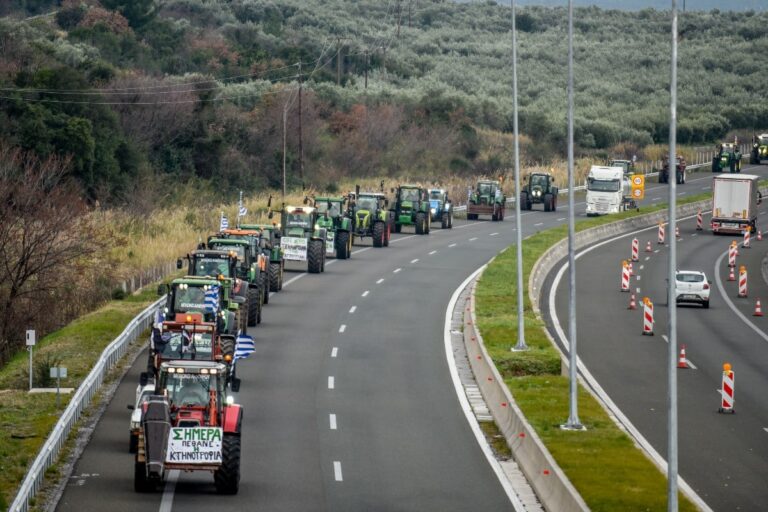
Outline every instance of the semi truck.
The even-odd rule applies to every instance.
[[[713,196],[711,225],[713,233],[742,233],[747,230],[755,232],[758,213],[758,206],[761,202],[762,197],[758,187],[759,177],[755,175],[739,174],[725,174],[713,178]]]
[[[630,186],[629,178],[625,176],[623,167],[592,166],[587,177],[586,212],[588,216],[592,216],[615,213],[636,207],[635,202],[628,193]]]

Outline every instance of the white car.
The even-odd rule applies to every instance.
[[[710,290],[710,282],[704,272],[687,270],[678,270],[675,277],[675,290],[676,304],[687,303],[696,303],[700,304],[705,308],[709,308]]]
[[[138,436],[141,426],[142,404],[147,401],[150,396],[154,394],[155,388],[154,383],[149,383],[143,386],[137,386],[136,393],[135,405],[128,405],[128,409],[132,410],[130,422],[130,430],[129,453],[136,453],[138,446]]]

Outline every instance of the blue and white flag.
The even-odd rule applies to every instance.
[[[226,217],[222,211],[220,219],[220,231],[222,231],[226,229],[228,229],[228,221]]]
[[[219,286],[212,286],[211,288],[205,291],[204,305],[206,311],[213,312],[217,311],[218,307],[219,295]]]
[[[241,334],[239,333],[236,340],[235,355],[235,362],[239,359],[247,358],[255,349],[255,345],[252,337],[248,335]]]
[[[240,217],[244,217],[247,213],[247,209],[246,207],[241,205],[239,208],[239,212],[238,216]]]

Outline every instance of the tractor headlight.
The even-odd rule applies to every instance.
[[[436,213],[436,208],[431,208],[431,213],[434,214]]]

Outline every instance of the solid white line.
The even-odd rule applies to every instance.
[[[333,463],[335,480],[339,482],[343,481],[341,464],[340,461],[334,461]]]
[[[369,290],[364,291],[361,295],[361,297],[366,297],[370,293]]]
[[[171,512],[176,484],[180,474],[180,470],[171,470],[168,475],[159,510],[161,512]]]
[[[497,232],[493,232],[495,233],[492,233],[488,236],[496,236],[500,233]]]
[[[653,198],[652,201],[658,201],[662,199],[659,197],[655,197],[657,198]]]
[[[376,284],[381,284],[384,280],[384,278],[380,278],[380,279],[376,281]]]
[[[451,331],[452,315],[460,294],[473,279],[485,269],[487,265],[483,265],[464,280],[454,292],[446,308],[444,327],[444,349],[451,377],[459,403],[467,421],[475,437],[477,442],[505,492],[515,511],[523,512],[524,508],[513,488],[487,442],[485,436],[478,423],[473,413],[457,370],[456,362],[454,358],[451,337]]]
[[[469,241],[473,241],[477,240],[477,237],[473,237],[469,239]]]
[[[333,430],[337,430],[337,425],[336,414],[331,413],[329,416],[330,429]]]
[[[328,389],[332,390],[333,389],[335,388],[335,380],[334,376],[329,376],[328,379]]]
[[[737,308],[729,297],[723,285],[719,271],[721,263],[725,256],[727,256],[728,251],[727,250],[716,260],[715,267],[715,278],[718,289],[722,297],[733,312],[749,327],[757,334],[766,341],[768,342],[768,335],[759,328],[752,322]]]
[[[438,251],[434,250],[430,252],[429,255],[432,255],[436,253]]]
[[[393,270],[393,273],[399,273],[401,270],[401,268],[396,268],[398,269]]]
[[[420,260],[417,258],[415,259],[414,259],[409,263],[413,264],[418,262]]]
[[[458,244],[455,243],[453,243],[448,246],[449,247],[454,247]]]
[[[336,358],[338,354],[338,347],[333,347],[331,352],[331,356],[332,358]]]
[[[642,288],[638,287],[636,289],[636,294],[640,294],[641,293],[641,289]]]
[[[346,329],[346,324],[342,324],[339,328],[339,333],[344,333]]]
[[[349,311],[350,315],[351,314],[355,313],[356,309],[356,306],[352,306]]]

